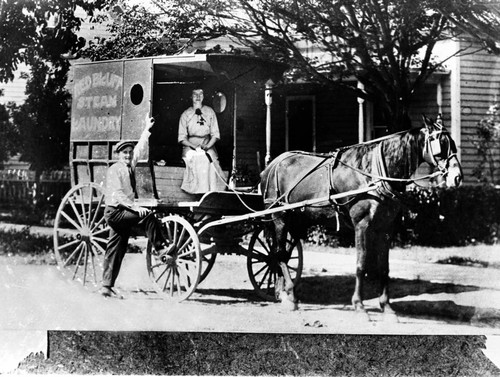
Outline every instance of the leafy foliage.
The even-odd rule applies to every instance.
[[[26,254],[34,255],[51,254],[53,246],[52,239],[43,235],[31,234],[30,229],[27,225],[21,231],[15,230],[0,230],[0,255],[28,255]]]
[[[235,37],[261,55],[274,57],[290,64],[293,74],[327,85],[341,85],[356,91],[358,96],[373,101],[383,110],[390,132],[409,127],[409,109],[415,92],[435,70],[440,69],[450,56],[433,60],[437,43],[466,32],[482,40],[491,49],[495,48],[494,38],[500,33],[498,16],[485,6],[473,0],[456,1],[452,0],[430,0],[424,1],[402,0],[321,0],[317,1],[305,0],[222,0],[208,1],[188,0],[181,3],[197,7],[199,13],[206,14],[207,29],[225,32]],[[353,75],[365,88],[353,88],[345,85],[345,78]],[[310,53],[312,45],[319,50],[314,54]]]
[[[77,9],[81,9],[92,17],[94,10],[101,8],[105,0],[26,0],[22,1],[14,0],[0,0],[0,81],[6,82],[14,78],[14,72],[21,63],[31,64],[33,60],[40,59],[51,63],[54,70],[68,70],[69,63],[61,57],[62,54],[76,52],[85,45],[85,40],[77,36],[76,32],[81,27],[82,19],[77,14]]]
[[[18,133],[11,121],[8,107],[0,103],[0,161],[4,161],[8,159],[8,157],[16,151],[19,143]]]
[[[500,184],[500,104],[496,103],[488,111],[488,115],[477,124],[476,131],[476,137],[473,141],[473,144],[476,148],[477,152],[481,159],[479,163],[474,169],[473,174],[480,182],[492,184]]]
[[[95,10],[103,6],[104,0],[0,0],[0,80],[6,82],[13,79],[15,71],[22,62],[30,68],[26,89],[27,99],[23,105],[12,107],[13,122],[21,141],[17,145],[21,155],[21,159],[32,163],[32,169],[40,172],[45,169],[57,169],[67,164],[69,139],[69,95],[65,88],[70,64],[64,56],[77,53],[85,44],[85,40],[77,35],[82,22],[79,11],[83,10],[85,15],[92,16]],[[10,146],[16,143],[16,133],[6,131],[6,143]]]
[[[19,134],[22,141],[22,159],[32,163],[31,168],[39,172],[50,169],[60,169],[67,165],[69,155],[70,113],[70,95],[65,88],[66,78],[66,72],[62,71],[50,72],[50,67],[38,59],[31,68],[31,75],[28,80],[26,92],[27,98],[24,104],[13,108],[13,119],[19,130]]]
[[[393,237],[394,243],[401,246],[412,245],[439,247],[452,246],[462,246],[474,244],[495,244],[499,242],[500,234],[500,190],[490,186],[464,186],[457,189],[423,188],[416,188],[407,192],[408,203],[413,203],[402,210],[402,215],[397,221]],[[307,242],[314,245],[324,245],[333,247],[353,245],[354,235],[347,227],[340,226],[341,232],[337,233],[329,229],[321,227],[311,227],[308,232]]]
[[[403,222],[399,231],[402,241],[414,245],[449,246],[459,246],[478,243],[494,244],[499,242],[500,222],[500,190],[487,186],[464,186],[457,189],[416,189],[409,192],[408,196],[416,203],[405,211]]]
[[[107,22],[111,38],[98,38],[93,41],[89,41],[89,46],[82,51],[83,56],[89,58],[94,61],[138,57],[176,54],[187,48],[192,41],[212,38],[218,35],[201,27],[203,14],[198,14],[195,9],[183,5],[182,1],[168,1],[154,1],[155,7],[146,9],[143,5],[136,4],[131,6],[118,1],[111,2],[107,7],[110,16],[103,15],[99,18],[99,22]]]

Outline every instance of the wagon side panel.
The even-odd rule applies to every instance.
[[[79,183],[90,182],[105,183],[105,172],[112,157],[112,147],[120,138],[122,118],[123,80],[123,62],[115,62],[92,63],[75,66],[74,83],[72,103],[71,136],[70,160],[73,186]]]
[[[144,127],[144,120],[147,115],[154,115],[149,113],[151,109],[152,81],[152,59],[142,59],[138,60],[124,60],[124,71],[123,82],[124,86],[123,95],[123,118],[121,138],[125,140],[138,140]],[[141,156],[141,159],[148,159],[144,156]]]
[[[149,58],[144,59],[124,60],[123,85],[123,116],[121,136],[121,140],[138,140],[144,128],[146,116],[151,116],[152,96],[152,89],[153,61]],[[137,189],[140,198],[149,199],[154,197],[154,191],[152,173],[151,168],[148,163],[149,157],[149,151],[145,150],[143,155],[139,156],[139,162],[136,169]]]

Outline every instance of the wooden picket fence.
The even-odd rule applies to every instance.
[[[43,173],[40,178],[40,182],[37,184],[35,178],[35,172],[23,169],[11,169],[7,170],[0,170],[0,206],[14,206],[21,205],[32,206],[37,204],[57,206],[70,188],[70,175],[69,171],[52,171]],[[36,203],[37,193],[39,199],[43,203]]]

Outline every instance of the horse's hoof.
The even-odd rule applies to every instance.
[[[298,310],[298,303],[296,302],[291,301],[287,299],[285,299],[281,301],[281,307],[286,310],[289,311],[294,311]]]
[[[365,313],[367,312],[365,306],[362,304],[356,303],[358,304],[353,304],[354,308],[354,311],[357,313]]]
[[[399,321],[398,317],[396,313],[392,308],[391,306],[387,305],[381,305],[381,309],[383,316],[383,318],[384,322],[395,323],[399,323]]]
[[[356,317],[358,321],[366,322],[370,322],[371,320],[369,315],[367,311],[364,307],[357,307],[359,308],[355,308],[355,319]]]

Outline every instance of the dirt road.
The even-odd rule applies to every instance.
[[[276,303],[262,301],[253,291],[246,269],[245,257],[219,255],[211,273],[189,300],[182,303],[173,303],[164,299],[155,292],[146,272],[144,256],[140,254],[127,254],[117,286],[125,298],[121,300],[103,298],[94,290],[83,287],[65,278],[55,266],[26,264],[21,258],[0,257],[0,373],[11,370],[31,352],[47,352],[47,330],[159,331],[188,332],[230,332],[334,334],[391,334],[422,335],[451,334],[472,335],[483,334],[495,340],[488,352],[492,355],[500,354],[498,347],[500,337],[500,270],[495,268],[464,267],[432,263],[436,260],[463,253],[464,249],[435,252],[431,258],[415,250],[401,250],[391,253],[392,300],[397,316],[386,316],[378,310],[375,284],[368,283],[365,302],[367,313],[354,313],[349,302],[354,284],[354,255],[349,250],[339,254],[305,251],[303,280],[297,290],[300,301],[299,310],[293,312]],[[475,257],[482,260],[499,258],[498,253],[492,248]]]
[[[246,271],[245,257],[235,256],[219,256],[213,270],[194,295],[184,303],[173,303],[165,300],[155,292],[146,272],[144,258],[141,254],[128,254],[117,285],[125,300],[103,299],[96,292],[66,280],[54,266],[41,266],[27,265],[4,258],[0,260],[0,280],[2,309],[0,313],[0,330],[150,330],[173,331],[226,331],[249,332],[401,334],[500,334],[500,270],[492,268],[464,267],[431,263],[394,257],[391,261],[392,301],[398,316],[384,316],[378,309],[375,284],[368,284],[366,301],[367,315],[352,312],[350,302],[354,281],[354,255],[306,251],[304,277],[297,293],[301,301],[299,311],[291,312],[279,304],[262,301],[254,293]]]

